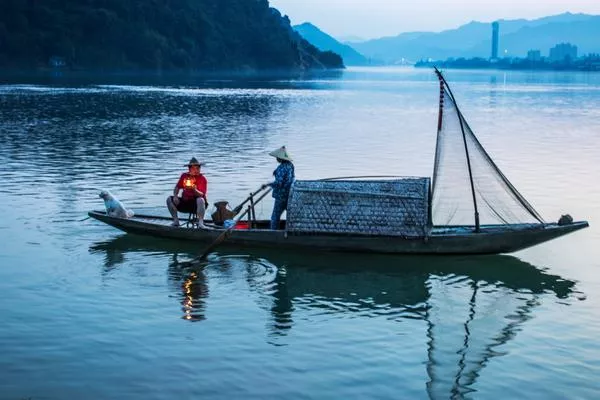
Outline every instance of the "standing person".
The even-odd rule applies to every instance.
[[[269,186],[273,189],[272,195],[275,200],[273,212],[271,218],[270,228],[273,230],[278,230],[281,216],[287,208],[289,192],[294,181],[295,177],[293,161],[285,146],[282,147],[268,154],[276,158],[279,165],[273,173],[275,179],[273,182],[263,185],[263,188]]]
[[[206,196],[207,188],[207,180],[200,172],[202,164],[194,156],[187,165],[188,171],[181,175],[173,191],[173,195],[168,197],[167,202],[167,206],[173,219],[172,226],[180,226],[179,220],[177,212],[188,213],[196,213],[198,221],[198,228],[206,228],[203,223],[207,202]],[[182,191],[181,197],[178,195]]]

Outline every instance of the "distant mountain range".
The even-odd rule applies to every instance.
[[[347,36],[342,36],[336,37],[337,40],[342,43],[355,42],[363,42],[369,40],[367,39],[359,36],[353,35],[345,35]]]
[[[454,29],[437,33],[429,32],[407,32],[394,37],[387,37],[361,42],[353,42],[347,44],[367,58],[381,60],[388,64],[399,63],[402,59],[414,62],[423,59],[445,59],[451,57],[491,57],[491,24],[474,21]],[[530,49],[540,49],[543,55],[547,55],[551,47],[558,43],[567,42],[578,46],[579,54],[600,53],[600,16],[566,13],[532,20],[519,19],[515,20],[500,20],[499,56],[505,55],[515,57],[524,57]],[[313,43],[316,47],[321,48],[317,44]],[[310,38],[304,37],[310,42]]]
[[[293,26],[293,29],[301,35],[307,41],[322,51],[331,51],[341,56],[345,65],[356,66],[363,66],[369,64],[369,60],[364,56],[348,45],[341,43],[331,36],[322,31],[314,25],[310,23],[305,23]]]

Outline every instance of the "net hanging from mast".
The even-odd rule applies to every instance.
[[[442,75],[436,69],[440,82],[440,109],[433,181],[432,204],[433,224],[438,226],[445,225],[460,225],[501,224],[544,223],[541,217],[508,180],[489,156],[471,129],[457,106],[453,95]]]

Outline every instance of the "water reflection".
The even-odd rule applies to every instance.
[[[269,330],[272,335],[279,336],[285,336],[292,327],[294,323],[293,317],[294,307],[294,298],[287,288],[289,288],[287,274],[287,270],[284,266],[278,269],[270,294],[273,298],[272,305],[269,310],[272,316]]]
[[[497,94],[498,90],[497,83],[497,78],[496,74],[492,74],[491,76],[490,74],[489,87],[489,106],[492,110],[496,108],[498,102],[497,101]]]
[[[210,73],[170,73],[166,72],[103,74],[99,75],[94,73],[68,71],[57,73],[36,73],[13,71],[4,71],[0,78],[0,84],[17,84],[22,83],[68,87],[78,87],[102,84],[148,86],[188,86],[218,88],[244,88],[251,87],[255,88],[272,87],[274,82],[281,88],[288,88],[295,82],[311,87],[310,84],[315,80],[338,80],[347,76],[348,70],[316,70],[314,71],[279,71],[248,73],[233,72],[229,73],[221,71]]]
[[[426,320],[428,327],[427,371],[429,378],[427,390],[431,398],[463,398],[474,390],[473,385],[490,359],[503,354],[500,347],[515,337],[518,332],[522,329],[521,325],[530,318],[533,308],[538,305],[539,292],[531,292],[525,287],[523,291],[510,289],[483,281],[468,280],[460,283],[448,282],[452,278],[441,276],[435,276],[428,281],[429,293]],[[447,293],[448,289],[452,289],[452,296]]]
[[[274,252],[264,257],[286,271],[278,275],[277,290],[273,291],[272,326],[278,327],[282,318],[291,322],[295,306],[297,313],[313,308],[321,312],[361,318],[386,318],[400,321],[407,319],[424,320],[427,325],[427,358],[426,368],[429,379],[426,385],[429,398],[462,398],[474,391],[473,386],[491,358],[503,355],[501,347],[514,338],[546,295],[552,295],[564,302],[574,293],[575,283],[545,272],[514,257],[506,256],[472,257],[404,257],[341,255],[321,255],[313,257]]]
[[[107,276],[115,269],[126,262],[125,254],[138,252],[149,253],[155,257],[167,255],[170,259],[167,269],[169,286],[180,300],[183,319],[191,321],[201,321],[205,319],[206,306],[205,301],[209,294],[208,279],[203,268],[194,268],[184,269],[180,267],[179,257],[189,257],[193,252],[194,248],[188,247],[189,252],[185,252],[175,241],[166,241],[160,244],[156,243],[149,243],[145,238],[132,235],[123,235],[111,240],[99,242],[90,246],[90,252],[94,254],[104,254],[102,274]]]
[[[268,342],[277,345],[284,345],[291,339],[287,335],[299,324],[307,323],[316,317],[369,319],[378,318],[399,322],[422,321],[426,326],[426,371],[429,379],[425,387],[430,398],[462,398],[473,391],[478,378],[493,358],[503,355],[503,345],[516,338],[541,302],[554,300],[569,305],[575,291],[575,282],[551,274],[512,256],[451,257],[409,257],[366,255],[326,254],[311,255],[300,252],[263,250],[243,256],[220,255],[212,257],[204,269],[182,270],[174,258],[168,267],[169,280],[181,297],[183,318],[195,321],[204,318],[204,304],[210,290],[205,272],[236,275],[232,270],[242,270],[248,290],[258,296],[257,305],[270,316],[267,328]],[[191,245],[125,235],[111,241],[92,246],[92,252],[105,252],[108,265],[114,267],[117,253],[140,252],[177,252],[188,255],[193,252]],[[256,265],[271,265],[277,272],[270,274],[258,271]],[[230,249],[227,254],[247,253]],[[397,345],[390,339],[390,346]]]
[[[209,296],[209,288],[206,275],[202,268],[186,269],[188,270],[180,269],[176,254],[173,259],[168,268],[168,277],[170,285],[178,294],[181,301],[182,318],[186,320],[195,322],[206,319],[205,313],[206,309],[205,299]]]

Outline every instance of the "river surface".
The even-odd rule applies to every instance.
[[[446,76],[469,124],[507,177],[549,222],[567,213],[590,222],[591,228],[515,254],[479,257],[406,257],[296,253],[289,251],[223,248],[210,256],[205,269],[182,269],[176,262],[199,253],[200,246],[128,235],[86,217],[88,210],[104,208],[97,192],[107,188],[137,212],[166,214],[164,202],[191,156],[204,160],[211,201],[223,198],[235,205],[270,177],[276,163],[267,153],[285,143],[294,157],[298,179],[354,175],[432,176],[439,88],[430,69],[350,69],[338,75],[300,79],[215,79],[159,77],[138,78],[0,77],[0,399],[190,399],[194,398],[381,399],[453,398],[594,399],[600,396],[600,89],[600,74],[484,71],[448,71]],[[258,205],[259,214],[268,218],[271,203]]]

